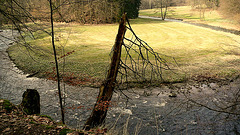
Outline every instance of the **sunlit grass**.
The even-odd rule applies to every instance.
[[[240,26],[239,25],[236,21],[232,20],[225,19],[218,11],[219,10],[207,9],[205,10],[204,14],[204,18],[200,18],[200,13],[198,9],[193,8],[190,6],[180,6],[176,7],[169,7],[168,10],[166,19],[167,18],[184,19],[182,20],[187,21],[197,23],[203,23],[215,26],[218,26],[230,29],[235,29],[240,30]],[[152,9],[140,10],[140,15],[147,16],[160,17],[160,9],[159,9],[155,8],[157,9]]]
[[[173,82],[200,75],[211,77],[222,78],[232,77],[239,74],[240,66],[240,40],[239,36],[222,32],[214,31],[209,29],[181,23],[144,19],[138,19],[134,20],[131,20],[132,27],[138,37],[145,41],[157,52],[173,57],[177,60],[179,67],[175,67],[180,74],[169,74],[169,71],[163,74],[168,77],[167,81]],[[114,43],[118,28],[118,24],[100,25],[86,25],[66,24],[64,27],[56,26],[56,42],[58,57],[63,56],[62,52],[64,48],[65,53],[75,51],[66,57],[65,66],[65,72],[77,74],[77,76],[90,78],[96,82],[105,79],[107,67],[110,61],[110,57],[109,54]],[[8,49],[11,57],[20,68],[29,73],[40,71],[39,77],[46,77],[46,72],[52,71],[54,64],[51,42],[51,38],[47,34],[41,33],[36,34],[42,38],[35,40],[27,40],[33,48],[34,52],[30,50],[27,51],[24,47],[16,45],[12,46]],[[64,59],[59,59],[60,71],[63,72],[63,65]]]

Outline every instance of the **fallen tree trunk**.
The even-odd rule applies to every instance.
[[[107,114],[107,111],[111,102],[111,100],[113,93],[116,81],[118,71],[120,62],[121,54],[121,50],[123,42],[123,40],[126,30],[126,14],[124,14],[121,19],[121,23],[120,21],[118,32],[113,49],[113,56],[112,54],[110,69],[108,70],[108,74],[106,79],[104,83],[100,86],[99,93],[96,103],[90,116],[87,120],[84,126],[85,131],[86,130],[89,130],[102,124],[103,124]]]

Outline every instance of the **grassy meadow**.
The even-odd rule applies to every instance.
[[[179,6],[177,7],[169,7],[167,13],[167,18],[183,19],[185,21],[196,23],[202,23],[211,25],[216,26],[223,27],[229,29],[233,29],[240,30],[240,26],[238,22],[237,21],[225,19],[219,12],[218,10],[208,9],[205,10],[204,14],[204,18],[200,18],[200,14],[199,9],[192,8],[191,6]],[[160,10],[161,9],[154,8],[156,9],[152,9],[140,10],[139,14],[143,16],[160,17],[161,17]]]
[[[181,23],[173,22],[168,22],[159,20],[141,19],[130,20],[133,29],[138,36],[140,38],[149,44],[155,51],[175,58],[178,64],[178,67],[174,67],[178,74],[163,74],[168,77],[167,81],[171,82],[180,81],[198,76],[212,77],[217,79],[224,78],[230,78],[239,74],[240,68],[240,38],[239,36],[227,33],[215,31],[209,29]],[[94,25],[62,24],[56,24],[55,28],[56,36],[56,43],[60,67],[60,72],[65,74],[66,81],[76,84],[92,86],[98,86],[101,81],[105,78],[110,60],[109,54],[114,43],[118,28],[118,24]],[[37,39],[36,40],[26,37],[26,41],[30,44],[32,48],[28,49],[26,47],[18,45],[11,46],[8,50],[10,56],[14,61],[18,67],[28,73],[40,72],[35,76],[53,79],[54,71],[54,62],[50,36],[42,32],[37,33],[34,33]],[[60,57],[65,55],[65,57]]]

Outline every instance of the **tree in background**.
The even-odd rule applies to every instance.
[[[188,5],[189,5],[194,9],[198,10],[199,12],[199,17],[201,20],[205,20],[205,11],[209,9],[214,9],[218,8],[219,4],[219,0],[187,0]]]
[[[210,9],[214,9],[212,10],[219,9],[220,13],[225,17],[230,19],[238,21],[240,24],[240,0],[187,0],[188,4],[192,6],[192,8],[199,10],[200,15],[200,19],[203,19],[204,21],[205,15],[205,10]]]
[[[167,10],[170,5],[169,4],[169,0],[156,0],[156,2],[155,2],[158,8],[160,8],[160,11],[162,20],[165,20],[167,12]]]
[[[12,1],[14,0],[0,0],[0,21],[1,19],[0,23],[2,24],[3,22],[3,24],[8,23],[16,23],[20,22],[26,18],[27,17],[25,13],[24,15],[24,10],[23,10],[25,6],[26,5],[22,3],[21,7],[17,5],[21,2],[19,2],[16,0]]]
[[[235,20],[240,24],[240,0],[220,0],[220,6],[219,10],[222,15],[227,18]]]
[[[142,0],[53,0],[52,3],[54,14],[53,18],[55,22],[73,22],[97,24],[102,23],[113,23],[118,22],[121,16],[125,12],[127,12],[129,18],[137,18],[138,16],[139,8]],[[11,12],[12,15],[15,12],[17,12],[18,16],[10,16],[13,17],[19,17],[28,21],[29,19],[28,17],[22,16],[19,14],[22,9],[26,9],[27,13],[27,14],[31,15],[33,20],[47,21],[50,19],[49,10],[49,5],[48,0],[0,0],[0,12],[4,13]],[[0,15],[1,23],[8,23],[6,16],[10,15],[10,13],[4,15],[2,14]],[[17,2],[20,5],[16,5]],[[26,13],[23,13],[24,16]]]
[[[150,9],[154,8],[153,3],[154,5],[154,0],[141,0],[141,4],[140,9]]]
[[[139,8],[144,9],[148,9],[159,8],[159,1],[161,0],[141,0],[141,7]],[[168,0],[169,6],[182,6],[186,5],[186,0]]]
[[[94,24],[105,23],[112,23],[118,21],[120,17],[119,14],[120,6],[118,1],[116,0],[87,0],[89,1],[83,0],[75,0],[74,4],[73,4],[68,8],[69,10],[68,12],[65,8],[66,12],[64,14],[68,15],[69,11],[71,13],[73,13],[70,18],[70,15],[68,18],[69,21],[73,21],[83,23],[90,23]]]
[[[119,16],[120,16],[125,12],[127,13],[127,17],[133,19],[138,17],[139,13],[140,6],[141,4],[141,0],[118,0],[120,7],[123,7],[120,9]]]

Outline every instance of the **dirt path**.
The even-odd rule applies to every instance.
[[[225,84],[214,82],[190,83],[192,82],[175,84],[163,85],[162,87],[141,89],[137,88],[124,92],[131,98],[127,101],[122,94],[118,92],[113,95],[112,106],[109,111],[107,116],[106,125],[114,128],[121,134],[126,130],[131,134],[137,132],[141,135],[164,134],[240,134],[240,120],[239,116],[222,113],[213,111],[201,106],[194,104],[187,100],[186,95],[198,103],[200,103],[214,109],[219,109],[216,105],[223,107],[230,104],[228,101],[238,101],[240,85],[240,79],[236,79],[235,81]],[[14,42],[9,39],[13,39],[11,31],[4,31],[0,33],[0,60],[0,98],[7,99],[16,104],[21,103],[21,97],[24,91],[29,88],[33,89],[37,89],[41,97],[41,113],[49,115],[55,120],[60,120],[60,114],[57,94],[56,83],[48,80],[33,77],[28,79],[22,71],[18,70],[9,58],[6,50],[8,46]],[[86,87],[74,87],[66,85],[65,95],[66,109],[66,123],[71,126],[77,128],[81,128],[85,120],[87,119],[96,100],[98,89]],[[234,107],[231,112],[240,112],[239,104]],[[168,97],[172,93],[173,97]]]

